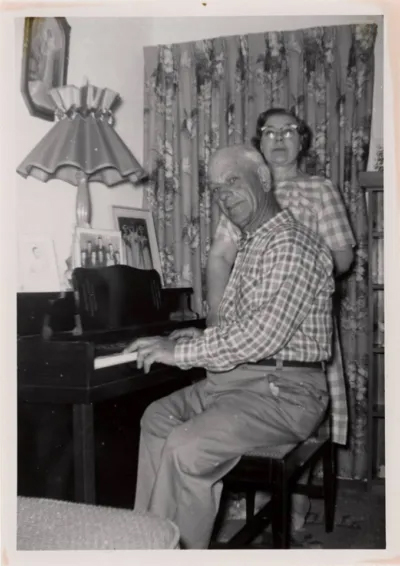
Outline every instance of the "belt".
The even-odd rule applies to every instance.
[[[253,364],[248,364],[250,365],[267,366],[271,366],[275,367],[279,369],[284,367],[305,368],[319,369],[325,370],[325,362],[321,362],[292,361],[272,359],[265,359]]]

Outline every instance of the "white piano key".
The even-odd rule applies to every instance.
[[[94,359],[94,368],[95,370],[107,367],[110,367],[127,363],[135,362],[137,359],[137,352],[133,352],[129,353],[120,353],[104,356],[100,356]]]

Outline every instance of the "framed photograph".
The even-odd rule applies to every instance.
[[[22,292],[51,292],[60,290],[60,279],[58,271],[56,253],[54,243],[51,237],[43,235],[23,235],[18,238],[18,273],[19,277],[18,290]]]
[[[25,18],[21,89],[23,97],[31,115],[40,118],[51,121],[55,120],[55,104],[49,94],[50,89],[66,85],[69,49],[70,27],[66,19],[62,17],[44,18]]]
[[[160,260],[155,230],[152,214],[150,210],[113,206],[114,225],[121,232],[122,239],[124,264],[140,269],[156,269],[160,275],[162,284],[163,280]]]
[[[74,244],[74,256],[73,267],[95,268],[116,265],[123,263],[122,258],[122,241],[120,232],[112,230],[102,230],[76,227],[75,231]]]

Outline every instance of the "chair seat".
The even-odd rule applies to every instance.
[[[318,457],[325,444],[330,441],[329,436],[312,436],[298,445],[288,444],[275,447],[261,447],[248,452],[243,456],[239,462],[228,474],[223,481],[227,483],[233,483],[239,481],[244,484],[273,483],[281,474],[284,469],[285,476],[289,478],[296,472],[296,477],[300,474],[302,467],[310,462],[314,457]]]
[[[179,548],[179,531],[177,526],[169,520],[164,520],[154,516],[125,509],[121,509],[46,499],[19,497],[17,503],[17,550],[99,550],[116,549],[121,550],[144,549],[170,549]]]
[[[274,447],[266,446],[258,447],[246,453],[244,457],[250,456],[267,458],[278,459],[283,458],[296,448],[300,453],[304,453],[306,458],[311,448],[311,451],[329,440],[329,434],[317,436],[313,435],[300,444],[296,443],[281,445]]]
[[[276,459],[285,457],[291,450],[297,446],[297,444],[285,444],[287,445],[282,445],[274,447],[267,446],[259,447],[248,452],[243,457],[254,457],[271,458]]]

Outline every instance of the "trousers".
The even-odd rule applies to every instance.
[[[203,549],[208,548],[222,493],[222,479],[236,464],[247,451],[264,446],[294,445],[310,436],[323,419],[328,405],[327,380],[322,369],[265,367],[249,364],[240,366],[230,372],[208,373],[205,379],[152,403],[145,411],[141,420],[141,428],[135,506],[135,510],[148,512],[173,521],[180,530],[182,548]]]

